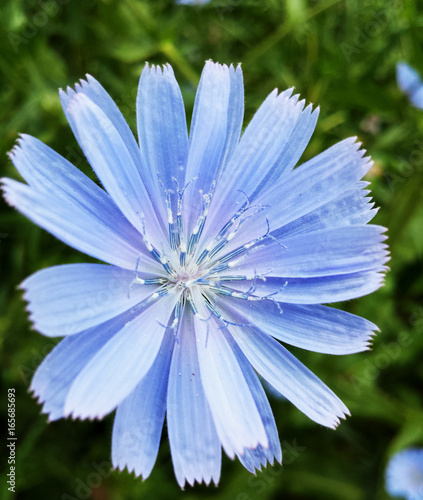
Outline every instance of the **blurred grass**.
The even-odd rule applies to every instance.
[[[214,0],[202,7],[177,6],[171,1],[2,0],[0,11],[2,27],[0,34],[0,151],[1,175],[18,177],[6,155],[21,131],[37,136],[89,174],[88,168],[62,114],[56,89],[72,85],[88,71],[112,94],[134,131],[136,87],[144,61],[172,64],[181,86],[189,115],[192,109],[195,90],[205,59],[228,63],[242,62],[245,81],[247,122],[272,88],[294,86],[303,97],[321,107],[320,121],[303,159],[307,159],[341,139],[357,135],[376,162],[368,177],[379,212],[374,222],[388,227],[392,255],[391,268],[385,287],[373,295],[343,304],[344,309],[364,316],[381,327],[370,352],[340,358],[292,350],[343,399],[353,414],[335,432],[316,425],[287,403],[271,399],[285,455],[285,466],[269,467],[256,477],[225,457],[220,487],[197,487],[181,493],[174,479],[166,433],[153,474],[145,483],[124,472],[99,473],[94,465],[110,461],[112,415],[100,422],[59,421],[48,425],[36,401],[27,393],[32,372],[56,342],[31,331],[17,284],[34,271],[58,263],[87,261],[86,257],[62,244],[6,206],[1,206],[0,249],[1,255],[0,326],[2,378],[1,415],[5,417],[7,387],[17,388],[17,499],[91,498],[95,500],[115,500],[184,498],[188,500],[211,497],[222,500],[287,499],[386,499],[382,479],[387,458],[395,451],[409,445],[423,445],[422,365],[423,339],[423,200],[423,112],[412,108],[395,84],[395,62],[405,59],[423,73],[423,3],[415,0],[286,0]],[[1,499],[13,498],[7,487],[2,463]]]

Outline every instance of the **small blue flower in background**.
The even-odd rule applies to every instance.
[[[27,184],[3,178],[5,198],[19,211],[69,245],[108,264],[70,264],[43,269],[22,282],[33,327],[46,336],[66,336],[40,365],[30,386],[51,420],[69,416],[76,418],[101,418],[117,408],[112,439],[113,465],[148,478],[157,456],[165,415],[177,483],[219,482],[222,448],[230,458],[237,456],[250,472],[282,458],[276,423],[257,373],[313,421],[334,429],[349,411],[339,398],[278,341],[320,353],[345,354],[367,350],[376,326],[365,319],[321,304],[350,299],[371,293],[381,286],[388,256],[383,227],[367,224],[376,213],[363,177],[373,164],[353,137],[340,142],[294,170],[314,130],[319,113],[290,90],[270,93],[241,136],[244,106],[242,69],[207,62],[200,79],[189,136],[182,97],[171,67],[145,67],[140,78],[136,109],[139,146],[113,100],[92,76],[61,94],[63,108],[76,138],[105,189],[98,186],[57,153],[33,137],[23,135],[9,156]]]
[[[387,467],[386,474],[386,489],[391,496],[396,497],[402,497],[408,500],[423,500],[423,449],[413,448],[401,451],[392,457]]]
[[[400,88],[403,92],[407,94],[411,102],[414,106],[418,108],[423,109],[423,82],[420,77],[416,70],[411,67],[405,62],[401,62],[397,64],[397,81]]]

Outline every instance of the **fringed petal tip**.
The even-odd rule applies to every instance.
[[[87,86],[93,84],[99,84],[99,83],[93,76],[88,73],[85,74],[85,79],[80,79],[80,83],[82,87]]]
[[[332,415],[331,419],[327,421],[328,422],[323,425],[326,427],[334,430],[340,425],[343,420],[346,420],[346,418],[351,416],[351,414],[348,408],[343,404],[341,400],[339,400],[339,404],[337,410]]]
[[[342,420],[346,420],[346,418],[351,416],[351,413],[349,409],[348,409],[344,404],[340,414],[338,415],[339,419],[336,424],[334,428],[338,426],[340,424]]]
[[[139,478],[143,481],[147,480],[151,474],[151,470],[147,472],[141,471],[136,465],[132,465],[128,463],[124,460],[120,460],[116,464],[112,457],[113,471],[117,471],[123,473],[125,472],[132,475],[133,474],[135,478]]]
[[[0,188],[2,192],[3,197],[9,206],[14,206],[8,201],[7,196],[7,183],[9,179],[10,178],[5,177],[1,177],[3,178],[0,178]]]
[[[70,418],[73,420],[80,420],[99,421],[104,417],[88,416],[83,417],[70,412],[66,413],[63,411],[58,411],[57,408],[49,408],[49,401],[45,397],[41,395],[41,391],[38,390],[31,386],[29,391],[36,400],[37,404],[42,405],[41,413],[47,416],[48,422],[52,422],[62,418]]]
[[[255,465],[249,466],[243,465],[249,472],[255,476],[257,476],[257,473],[262,472],[267,466],[267,464],[261,464],[260,462],[260,465],[254,466]],[[274,464],[269,464],[272,465]],[[262,468],[263,466],[263,470]]]
[[[388,248],[387,245],[384,245],[385,249],[384,247],[383,256],[383,258],[382,263],[384,264],[388,263],[391,259],[391,254],[389,250],[387,248]],[[389,271],[390,270],[389,266],[383,265],[381,268],[381,272],[385,273]]]
[[[16,142],[12,149],[7,153],[7,155],[19,172],[19,160],[27,155],[28,155],[28,158],[30,154],[27,150],[28,141],[34,140],[33,141],[37,140],[28,134],[20,133]]]
[[[22,282],[17,285],[17,289],[23,291],[23,299],[27,301],[28,303],[27,294],[27,284],[29,277],[26,277]]]
[[[73,420],[85,421],[87,420],[91,422],[97,421],[101,421],[108,413],[101,413],[97,415],[91,415],[78,410],[67,410],[67,412],[65,408],[63,415],[63,418],[69,418]]]
[[[317,121],[320,109],[318,105],[313,112],[313,104],[309,103],[306,107],[306,99],[300,99],[300,94],[293,94],[295,87],[292,87],[279,93],[278,89],[275,89],[269,94],[268,98],[274,99],[275,111],[279,113],[283,111],[286,106],[292,106],[292,108],[296,110],[297,113],[307,113],[313,116]]]
[[[43,329],[40,326],[36,318],[36,314],[31,306],[31,299],[29,298],[27,289],[24,286],[28,278],[21,283],[17,286],[17,290],[24,290],[22,297],[25,302],[24,304],[24,308],[27,313],[27,317],[30,324],[30,329],[44,336],[52,338],[61,336],[56,333],[48,333]],[[62,334],[65,336],[65,333]]]
[[[64,417],[64,415],[56,409],[52,408],[49,408],[49,403],[46,398],[46,397],[41,395],[42,391],[34,387],[32,382],[28,391],[35,400],[38,405],[42,406],[41,411],[42,414],[47,416],[48,423],[50,423],[60,419]]]
[[[375,338],[375,337],[380,330],[375,324],[373,329],[369,331],[368,331],[364,339],[364,342],[362,351],[367,351],[372,350],[373,346],[373,342]]]
[[[13,187],[21,185],[27,186],[24,184],[9,178],[4,177],[0,179],[0,188],[2,192],[3,197],[6,202],[10,207],[18,209],[16,198]]]
[[[7,154],[12,161],[13,161],[12,157],[14,158],[19,152],[23,153],[22,149],[25,149],[26,146],[29,142],[34,141],[38,141],[39,140],[30,135],[25,133],[20,133],[19,132],[17,140],[16,138],[16,143],[12,148]]]
[[[146,76],[166,77],[170,75],[174,77],[174,72],[172,67],[169,63],[161,64],[163,65],[157,64],[151,64],[148,62],[146,62],[143,69],[141,73],[141,77]]]
[[[305,113],[309,114],[309,118],[312,117],[313,117],[316,123],[320,113],[320,106],[317,106],[313,109],[314,104],[312,103],[308,103],[306,107],[303,109],[303,113]],[[305,103],[306,103],[305,99],[304,102]]]
[[[30,330],[31,330],[40,334],[44,336],[52,338],[57,336],[55,335],[49,335],[42,331],[41,330],[38,325],[31,312],[28,308],[28,304],[25,305],[25,310],[28,314],[28,318]]]
[[[1,177],[0,180],[0,185],[3,190],[5,186],[6,188],[8,183],[9,184],[10,181],[14,182],[13,181],[13,180],[7,177]]]
[[[385,285],[386,278],[386,274],[390,269],[389,267],[385,266],[381,266],[381,268],[373,275],[374,283],[373,292]]]
[[[276,92],[276,98],[279,99],[287,100],[286,104],[294,105],[302,114],[309,114],[309,120],[312,116],[316,122],[320,113],[320,106],[318,105],[313,109],[314,103],[307,103],[306,99],[300,99],[301,95],[299,93],[292,95],[296,87],[292,87],[288,89],[279,93],[277,88],[272,92]]]
[[[62,105],[66,112],[68,109],[70,104],[75,96],[82,95],[86,90],[95,86],[102,86],[94,77],[87,73],[86,75],[86,79],[81,78],[77,83],[76,81],[73,87],[68,85],[64,91],[61,87],[59,90],[59,96],[62,102]]]
[[[186,486],[194,487],[197,483],[198,486],[204,483],[208,487],[213,481],[214,486],[217,487],[220,479],[220,474],[216,477],[210,475],[192,478],[180,477],[176,477],[179,487],[180,485],[181,490],[185,491]]]
[[[273,444],[268,448],[263,448],[261,445],[253,449],[249,448],[245,448],[243,454],[238,454],[238,457],[243,466],[250,472],[255,475],[265,469],[268,465],[273,466],[275,461],[281,464],[282,462],[282,451],[279,442]]]
[[[329,429],[336,430],[339,425],[340,425],[342,420],[345,420],[347,416],[349,416],[351,415],[346,413],[341,415],[337,418],[333,418],[335,419],[329,424],[326,424],[325,427],[327,427]]]
[[[221,70],[221,69],[225,70],[225,71],[230,69],[230,67],[233,67],[232,63],[229,67],[227,64],[221,63],[216,62],[211,59],[210,59],[206,61],[203,71],[207,68],[209,70],[213,70],[213,69],[217,70]]]
[[[241,86],[242,84],[242,73],[241,64],[237,64],[236,70],[232,64],[230,66],[212,61],[213,60],[207,60],[203,69],[200,80],[200,84],[197,91],[197,100],[198,98],[198,93],[201,92],[201,87],[202,83],[206,82],[210,79],[214,79],[214,86],[219,85],[223,87],[228,85],[228,81],[238,76],[241,80]]]
[[[264,472],[264,471],[268,466],[273,467],[275,464],[275,460],[276,456],[271,459],[272,460],[266,459],[256,466],[247,467],[244,465],[245,468],[251,473],[257,477],[257,473]],[[280,460],[276,459],[276,462],[282,465],[282,457]]]
[[[38,404],[42,404],[45,403],[45,399],[42,398],[40,390],[36,389],[32,381],[28,390],[28,391],[37,402]]]
[[[364,156],[367,152],[366,148],[362,148],[362,141],[358,139],[358,136],[352,136],[342,141],[344,144],[348,144],[352,146],[352,153],[356,153],[358,159],[361,159],[364,163],[365,164],[371,163],[370,167],[372,164],[373,166],[373,161],[370,156]]]
[[[59,91],[59,96],[63,101],[63,99],[67,100],[73,96],[76,92],[75,91],[72,87],[68,85],[65,89],[60,88]]]
[[[15,164],[16,158],[16,157],[21,149],[21,144],[23,137],[21,136],[17,139],[16,143],[13,147],[8,153],[7,151],[7,155],[12,162],[13,163]]]

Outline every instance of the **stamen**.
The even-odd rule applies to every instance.
[[[174,332],[175,342],[179,344],[178,335],[180,321],[182,305],[182,296],[181,298],[177,303],[174,310],[174,317],[172,322],[169,328]]]
[[[220,313],[219,312],[208,299],[208,298],[205,297],[205,302],[206,306],[212,313],[214,315],[218,318],[221,319],[222,317]]]
[[[204,261],[204,260],[207,256],[209,252],[208,248],[207,250],[206,248],[200,255],[196,262],[196,264],[200,266]]]
[[[182,205],[183,195],[188,183],[182,191],[179,187],[178,181],[174,176],[172,179],[175,183],[177,187],[177,195],[178,193],[177,200],[177,228],[176,239],[175,243],[178,248],[180,246],[181,236],[183,233],[182,210]]]
[[[254,243],[244,245],[240,247],[219,259],[219,263],[224,263],[229,261],[248,250],[255,242],[252,242]]]
[[[275,237],[270,233],[270,226],[268,218],[266,218],[267,228],[267,233],[265,234],[263,238],[268,238],[275,242],[284,249],[286,249],[288,248],[284,245]]]
[[[167,283],[168,279],[163,278],[143,279],[138,277],[131,282],[131,284],[150,285],[154,285],[163,284]]]
[[[212,276],[211,280],[206,279],[203,277],[197,280],[201,285],[203,283],[206,284],[210,282],[239,281],[245,281],[251,279],[246,276],[247,275],[242,275],[236,276],[238,275],[231,275],[223,276],[217,275],[219,276]]]
[[[160,298],[168,294],[171,291],[167,288],[165,287],[157,291],[156,291],[151,295],[133,307],[130,311],[132,313],[136,313],[141,309],[142,309],[149,304],[154,302],[158,300]]]
[[[190,292],[188,292],[186,298],[194,315],[198,315],[198,311]]]
[[[173,220],[173,216],[172,211],[170,204],[170,200],[168,199],[167,198],[167,203],[168,223],[169,238],[171,250],[176,250],[176,246],[175,228]]]
[[[209,253],[208,258],[209,259],[213,258],[214,256],[215,255],[227,244],[229,240],[227,238],[223,238],[220,243],[215,246]]]
[[[209,286],[209,290],[218,294],[235,298],[251,301],[259,301],[272,300],[273,302],[277,302],[270,297],[275,295],[279,292],[277,291],[269,294],[265,296],[261,296],[251,295],[250,290],[246,292],[240,292],[229,289],[224,287],[214,286]]]
[[[202,211],[192,232],[188,246],[188,255],[192,255],[194,252],[202,234],[205,224],[207,217],[210,204],[215,188],[216,182],[213,180],[209,193],[205,194],[200,190],[201,199],[202,205]]]
[[[229,269],[229,265],[227,264],[220,264],[222,265],[217,265],[210,270],[210,271],[205,277],[212,275],[216,273],[216,274],[218,273],[226,270]]]
[[[183,236],[181,235],[182,236],[179,247],[180,247],[180,266],[185,266],[186,260],[186,244],[184,240],[183,241]]]
[[[147,279],[141,278],[138,274],[138,272],[140,257],[137,260],[134,275],[135,275],[133,279],[130,283],[128,293],[128,298],[130,298],[130,295],[132,291],[133,285],[137,284],[142,285],[162,285],[167,283],[168,281],[167,279],[163,277],[151,278],[145,278]]]
[[[170,266],[170,264],[168,260],[164,254],[163,254],[160,259],[160,262],[168,274],[173,274],[174,272],[174,271]]]
[[[225,319],[211,302],[209,298],[208,297],[204,297],[207,308],[211,311],[213,315],[217,317],[219,320],[223,322],[225,326],[221,327],[220,328],[220,329],[224,328],[229,325],[243,327],[253,326],[249,323],[242,324],[240,323],[236,323],[229,321]]]
[[[274,237],[269,234],[270,230],[268,219],[266,217],[267,226],[267,230],[265,234],[249,242],[218,259],[215,264],[220,264],[216,267],[214,267],[215,263],[210,264],[211,273],[216,273],[224,269],[231,268],[238,264],[240,260],[239,259],[235,261],[233,259],[238,256],[244,254],[251,248],[255,246],[262,241],[267,238],[273,239],[277,241]],[[227,266],[223,268],[221,266],[227,262],[228,262]],[[283,248],[287,248],[285,246],[278,242]],[[238,231],[239,225],[237,229]]]
[[[156,174],[157,176],[158,182],[165,196],[167,213],[168,217],[168,227],[170,247],[174,250],[176,249],[175,230],[171,198],[171,194],[174,194],[174,191],[167,189],[164,184],[158,171]]]
[[[266,208],[268,205],[250,205],[247,197],[248,203],[242,207],[220,231],[217,235],[201,254],[197,262],[198,265],[204,264],[205,262],[210,260],[217,254],[233,239],[240,228],[246,221]],[[256,208],[255,212],[245,217],[241,217],[248,211]],[[227,234],[231,226],[233,226],[238,220],[238,223],[235,229],[231,233]],[[269,233],[269,226],[266,235]]]
[[[165,254],[158,252],[156,248],[154,248],[148,240],[146,236],[145,231],[144,217],[142,216],[143,239],[146,246],[148,250],[155,260],[160,263],[168,274],[173,275],[175,274],[175,270],[170,266],[170,263]],[[138,268],[138,261],[137,266]]]
[[[197,260],[197,265],[204,264],[207,258],[207,262],[220,251],[233,237],[238,230],[239,226],[229,235],[225,239],[224,235],[233,224],[236,219],[231,219],[218,234],[217,237],[212,240],[203,252],[202,252]]]

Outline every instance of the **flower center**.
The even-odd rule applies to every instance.
[[[189,289],[193,286],[198,283],[204,273],[203,269],[199,268],[193,261],[189,265],[185,266],[181,266],[176,272],[176,277],[169,279],[169,282],[173,284],[180,289]]]

